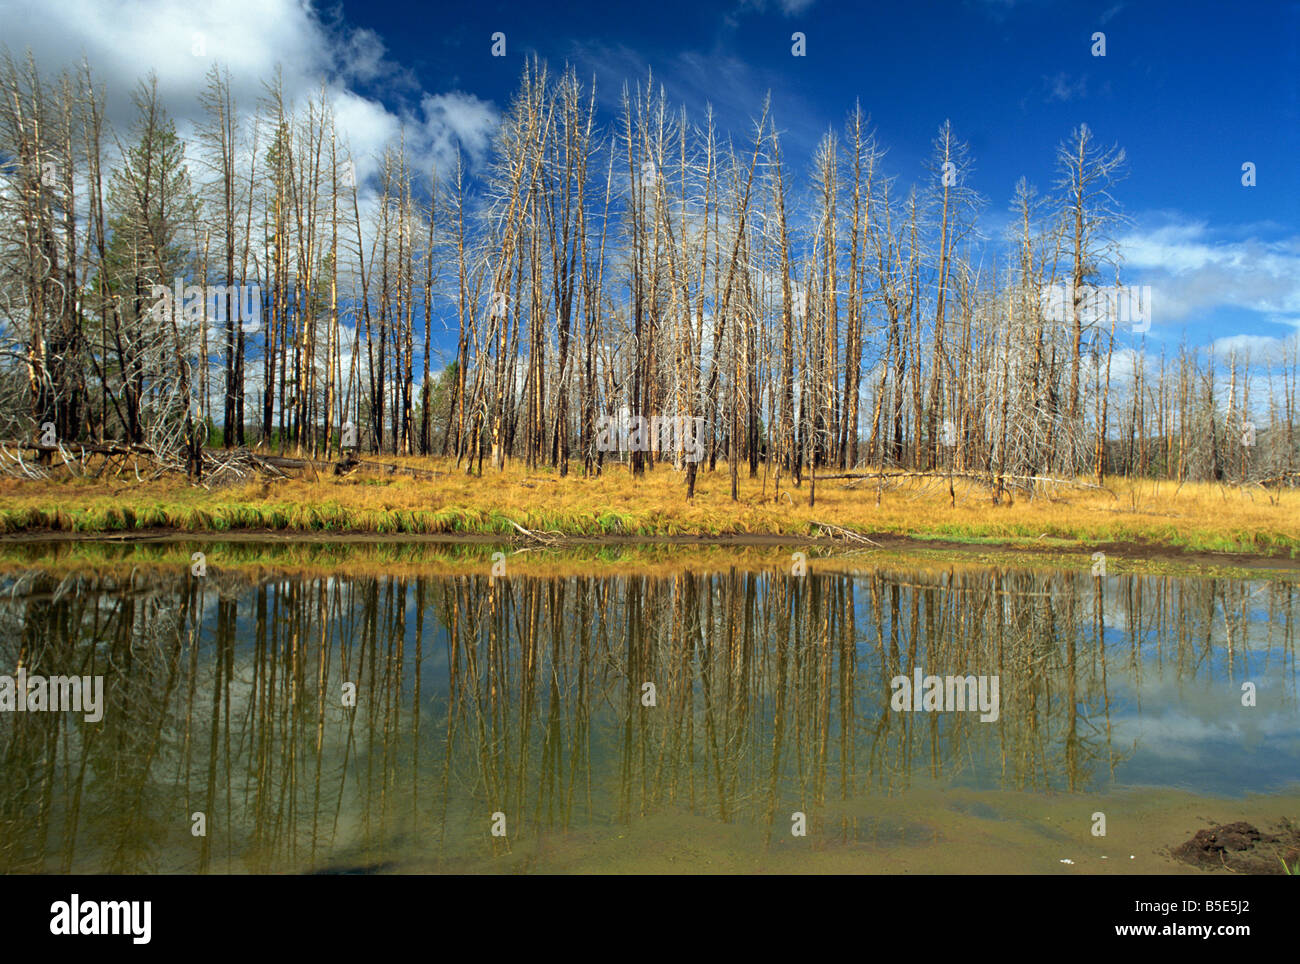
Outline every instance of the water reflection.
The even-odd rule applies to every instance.
[[[257,872],[402,866],[455,871],[487,856],[532,847],[549,832],[605,834],[648,815],[682,812],[788,837],[792,811],[806,812],[810,837],[856,839],[877,826],[843,802],[906,793],[915,782],[1061,792],[1155,783],[1217,793],[1279,789],[1300,773],[1295,651],[1297,592],[1289,582],[919,567],[790,576],[784,569],[643,576],[490,579],[486,576],[247,578],[212,570],[203,578],[151,570],[120,578],[25,571],[0,584],[0,673],[103,675],[104,720],[86,725],[79,714],[0,712],[0,870],[84,872]],[[980,723],[978,713],[892,712],[890,680],[923,673],[998,676],[1001,708],[996,722]],[[1242,707],[1243,682],[1255,684],[1258,706]],[[507,836],[491,836],[492,814],[503,814]],[[201,812],[207,834],[191,833]]]

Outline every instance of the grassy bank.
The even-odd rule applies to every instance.
[[[950,505],[946,481],[897,479],[878,491],[876,482],[821,481],[815,507],[809,506],[809,488],[784,485],[777,496],[771,479],[740,477],[739,500],[732,502],[727,472],[701,472],[694,501],[686,501],[681,473],[662,466],[635,480],[622,466],[609,466],[600,478],[566,477],[516,467],[471,478],[443,463],[411,460],[441,473],[435,479],[380,473],[282,479],[210,491],[175,478],[149,482],[72,479],[61,481],[0,480],[0,533],[125,533],[161,530],[207,535],[252,532],[518,537],[518,528],[567,537],[691,537],[711,539],[757,536],[809,538],[834,532],[827,525],[866,535],[997,545],[1072,548],[1131,546],[1300,558],[1300,491],[1277,492],[1207,484],[1114,480],[1104,490],[1071,488],[994,505],[986,488],[958,482],[955,505]]]

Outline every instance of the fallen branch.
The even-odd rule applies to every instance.
[[[557,545],[564,538],[564,534],[556,531],[535,531],[527,529],[507,518],[507,522],[526,538],[550,546]]]
[[[813,521],[812,524],[820,528],[825,535],[848,542],[870,545],[877,548],[884,548],[880,544],[859,533],[828,523]]]
[[[944,482],[950,479],[961,479],[996,489],[1000,481],[1004,485],[1009,482],[1046,484],[1074,488],[1103,491],[1115,498],[1115,493],[1105,486],[1082,481],[1041,476],[1028,476],[985,474],[966,472],[940,472],[899,471],[895,472],[855,472],[818,475],[818,481],[835,480],[860,480],[875,479],[886,480],[911,478]]]

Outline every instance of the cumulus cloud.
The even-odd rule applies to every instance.
[[[373,169],[373,157],[405,128],[408,153],[418,168],[442,161],[459,145],[472,157],[481,157],[499,113],[492,104],[458,91],[420,92],[411,72],[390,58],[381,38],[374,31],[346,26],[337,7],[324,14],[301,0],[223,0],[197,5],[184,0],[63,0],[55,5],[37,0],[11,0],[6,12],[3,42],[13,56],[22,57],[28,49],[46,77],[88,61],[96,81],[106,89],[108,120],[123,133],[132,122],[131,91],[150,70],[157,76],[160,99],[183,137],[190,137],[203,116],[199,100],[213,63],[228,71],[237,108],[247,122],[266,94],[265,84],[278,74],[287,105],[301,105],[324,94],[363,179]],[[407,95],[412,104],[422,95],[418,110],[386,104],[363,89],[381,83],[389,94]]]
[[[488,150],[491,136],[500,122],[500,115],[494,105],[468,93],[453,92],[448,94],[426,95],[421,103],[424,114],[424,126],[434,158],[444,165],[450,160],[458,146],[474,160],[481,160]]]
[[[1236,308],[1263,315],[1263,320],[1291,326],[1300,325],[1300,236],[1268,240],[1253,237],[1242,240],[1228,240],[1210,230],[1204,222],[1174,222],[1152,229],[1131,231],[1120,239],[1126,268],[1136,273],[1141,283],[1152,286],[1155,304],[1153,323],[1162,324],[1184,321],[1219,308]]]
[[[1281,352],[1296,342],[1298,336],[1294,334],[1283,337],[1274,337],[1258,335],[1240,334],[1215,339],[1210,345],[1218,356],[1226,357],[1234,354],[1240,358],[1248,358],[1253,361],[1268,360],[1280,357]]]

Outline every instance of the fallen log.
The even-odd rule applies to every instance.
[[[854,472],[816,475],[817,481],[855,479],[873,479],[882,480],[914,478],[945,482],[950,479],[960,479],[973,482],[993,488],[997,487],[999,480],[1004,484],[1008,482],[1035,483],[1102,491],[1118,499],[1114,492],[1105,486],[1081,481],[1040,476],[1031,476],[984,474],[965,472],[934,472],[899,471],[895,472]]]

